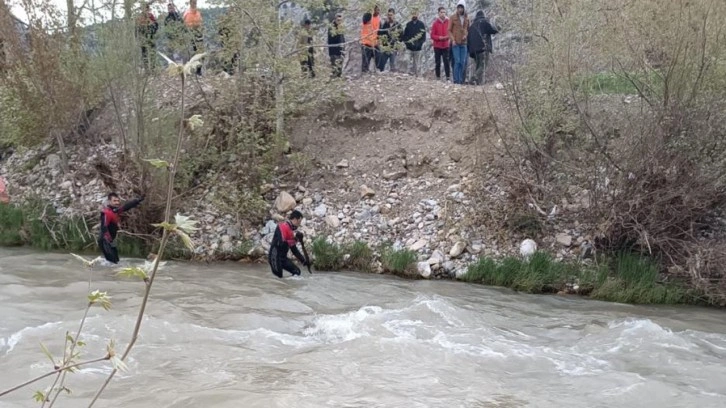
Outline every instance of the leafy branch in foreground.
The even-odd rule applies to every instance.
[[[51,360],[54,369],[51,371],[6,390],[0,392],[0,397],[11,393],[51,376],[56,375],[55,380],[47,391],[37,391],[32,395],[35,400],[42,403],[41,408],[52,407],[62,391],[71,392],[64,384],[66,373],[72,372],[79,367],[103,361],[111,361],[113,370],[98,390],[89,404],[89,408],[94,405],[117,372],[127,368],[125,361],[137,340],[154,280],[159,268],[166,264],[161,261],[170,236],[177,235],[188,249],[193,249],[194,245],[189,235],[198,229],[194,220],[180,214],[176,214],[172,224],[171,219],[174,191],[174,182],[182,149],[185,130],[193,131],[204,124],[199,114],[185,119],[185,101],[186,79],[201,63],[202,54],[195,55],[189,62],[183,65],[176,64],[162,54],[169,62],[169,73],[181,79],[181,106],[179,130],[172,163],[159,159],[145,160],[157,168],[165,168],[168,173],[168,181],[164,221],[153,225],[163,230],[157,257],[152,262],[146,261],[143,266],[124,268],[117,273],[120,276],[141,278],[145,283],[145,291],[130,340],[120,357],[116,350],[115,343],[112,339],[106,347],[107,352],[105,356],[87,361],[76,362],[80,354],[75,349],[84,345],[79,339],[91,306],[98,305],[109,311],[111,304],[109,293],[96,290],[90,292],[90,280],[86,308],[75,337],[66,333],[64,356],[58,364],[49,349],[41,344],[42,352]],[[99,258],[88,260],[76,254],[71,254],[87,268],[91,269],[100,262]]]

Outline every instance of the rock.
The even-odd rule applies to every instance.
[[[285,219],[285,217],[279,214],[273,214],[271,218],[275,221],[278,222],[284,221]]]
[[[323,218],[327,213],[327,206],[324,204],[320,204],[315,208],[313,212],[316,217]]]
[[[261,235],[266,235],[270,234],[274,232],[277,226],[276,222],[272,220],[268,220],[264,227],[260,232]]]
[[[412,251],[416,252],[420,250],[426,246],[428,244],[426,240],[422,239],[420,239],[412,244],[409,248]]]
[[[45,161],[47,166],[52,169],[56,169],[60,167],[60,165],[61,161],[59,156],[55,154],[50,154],[46,157]]]
[[[360,188],[360,195],[361,199],[365,199],[373,197],[375,195],[375,191],[365,185],[361,185]]]
[[[72,188],[72,182],[68,180],[60,184],[60,188],[62,189],[69,190]]]
[[[274,189],[274,186],[271,184],[267,183],[260,186],[260,194],[264,195],[268,193]]]
[[[461,279],[467,274],[468,270],[465,268],[460,268],[455,270],[455,278],[457,279]]]
[[[250,257],[254,259],[263,257],[266,253],[265,249],[261,246],[258,245],[254,247],[246,254]]]
[[[417,270],[420,276],[426,279],[430,277],[432,272],[430,264],[428,262],[424,261],[425,262],[418,262],[417,265]]]
[[[292,210],[296,207],[297,203],[295,199],[288,193],[283,190],[276,199],[274,204],[277,211],[281,213],[285,213]]]
[[[238,238],[240,235],[240,228],[237,226],[228,226],[226,230],[226,234],[230,236],[232,238]]]
[[[448,273],[454,272],[455,267],[455,263],[452,261],[447,261],[442,264],[442,268]]]
[[[308,206],[312,204],[313,202],[313,198],[309,197],[307,197],[303,199],[302,202],[303,205]]]
[[[449,150],[449,157],[453,162],[457,162],[461,161],[462,157],[462,155],[460,152],[455,150],[451,150],[450,152]]]
[[[458,258],[463,252],[466,248],[468,244],[464,241],[459,241],[455,243],[455,244],[451,249],[448,255],[452,258]]]
[[[328,226],[332,228],[338,228],[340,225],[340,219],[337,217],[333,215],[328,215],[330,216],[325,217],[325,221]]]
[[[495,85],[495,89],[500,90],[504,90],[504,85],[502,83],[498,82]]]
[[[481,241],[473,241],[470,246],[469,245],[467,249],[470,253],[475,255],[480,253],[483,249],[483,245]]]
[[[447,189],[447,193],[453,193],[461,191],[461,185],[459,184],[452,184],[454,185],[450,185]]]
[[[537,246],[536,242],[531,239],[525,239],[520,245],[520,254],[523,258],[527,259],[533,255],[537,250]]]
[[[337,166],[335,167],[342,168],[347,168],[349,167],[349,163],[348,160],[344,159],[343,159],[335,165]]]
[[[563,246],[568,247],[572,245],[572,240],[573,240],[572,236],[569,235],[564,233],[557,233],[555,237],[556,242]]]
[[[443,263],[444,263],[444,256],[440,251],[436,250],[432,254],[428,261],[429,265],[439,265]]]
[[[396,170],[388,172],[386,171],[383,172],[383,178],[387,180],[397,180],[406,177],[408,173],[405,169],[399,169],[401,170]]]

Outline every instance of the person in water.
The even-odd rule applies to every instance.
[[[303,238],[303,234],[299,231],[295,232],[301,223],[303,216],[300,211],[294,210],[290,215],[288,220],[280,222],[275,230],[268,255],[268,261],[271,267],[272,273],[279,278],[283,278],[283,270],[289,271],[292,275],[297,276],[301,274],[300,270],[288,257],[288,251],[291,250],[293,254],[304,266],[309,265],[307,261],[297,248],[297,242],[301,242]]]
[[[145,200],[143,196],[139,198],[128,201],[122,207],[118,194],[114,192],[108,193],[106,206],[102,209],[100,221],[101,221],[100,235],[97,242],[106,260],[112,263],[117,264],[119,260],[118,252],[115,241],[119,228],[120,215],[124,212],[134,208],[141,204]]]

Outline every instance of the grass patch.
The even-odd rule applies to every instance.
[[[0,203],[0,246],[19,246],[24,244],[24,241],[20,232],[22,229],[24,221],[24,216],[22,210],[9,204]]]
[[[607,72],[602,72],[582,78],[575,86],[575,88],[587,94],[593,95],[600,94],[623,94],[638,95],[638,87],[645,91],[653,91],[658,92],[662,87],[661,85],[662,81],[656,73],[652,73],[648,76],[643,74],[632,74],[627,76],[621,73]]]
[[[599,265],[585,265],[569,262],[558,262],[546,253],[537,252],[527,261],[510,256],[499,261],[488,258],[483,258],[471,265],[461,280],[468,282],[505,287],[527,293],[556,293],[560,291],[575,288],[574,292],[600,300],[636,304],[669,304],[702,303],[701,299],[693,291],[681,286],[663,283],[659,279],[659,265],[653,261],[635,254],[620,254]]]
[[[410,278],[414,278],[418,276],[415,266],[417,259],[417,254],[414,252],[406,249],[396,250],[390,247],[386,247],[381,252],[381,261],[384,272],[392,273],[396,275]]]
[[[371,272],[374,256],[373,251],[366,242],[360,241],[356,241],[346,246],[344,252],[349,255],[347,262],[348,267],[354,270],[364,272]]]
[[[343,268],[344,264],[344,250],[336,243],[328,242],[326,238],[322,237],[318,237],[313,240],[311,249],[314,259],[314,266],[317,270],[326,271],[337,271]]]

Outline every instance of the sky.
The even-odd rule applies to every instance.
[[[6,4],[8,4],[13,15],[24,22],[28,21],[27,13],[23,6],[20,5],[20,0],[6,0]],[[66,0],[49,0],[61,13],[65,14],[67,9]],[[166,5],[168,0],[156,0],[152,6],[155,13],[166,10]],[[189,0],[173,0],[179,10],[184,10],[188,8]],[[205,8],[213,6],[209,0],[198,0],[196,5],[200,8]],[[83,4],[83,0],[73,0],[76,5]],[[95,0],[96,3],[102,3],[104,0]],[[120,4],[123,0],[118,0]]]

